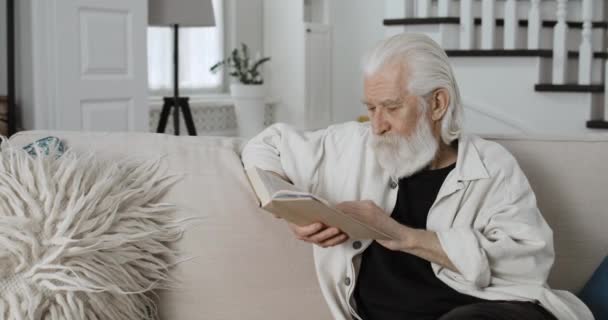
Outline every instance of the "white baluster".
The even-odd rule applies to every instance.
[[[417,0],[416,3],[418,17],[423,18],[427,18],[431,16],[431,11],[432,5],[431,7],[432,2],[429,0]]]
[[[411,18],[415,16],[414,7],[414,2],[411,0],[385,0],[385,19],[392,19]]]
[[[504,49],[516,49],[517,37],[518,26],[517,7],[517,0],[507,0],[505,3],[505,14],[504,22],[505,20],[504,29]]]
[[[581,43],[579,49],[579,69],[578,82],[582,85],[591,85],[593,56],[592,35],[592,25],[594,1],[590,0],[583,0],[582,5],[583,6],[582,10],[583,26]]]
[[[528,49],[535,50],[540,48],[540,35],[541,27],[540,4],[540,0],[531,0],[530,10],[528,16]]]
[[[496,24],[494,6],[495,0],[482,0],[482,39],[481,48],[487,50],[494,49],[495,29]]]
[[[565,84],[567,72],[567,41],[568,27],[566,22],[567,14],[567,0],[557,0],[557,23],[554,29],[553,50],[553,84]]]
[[[607,60],[605,68],[604,82],[605,86],[604,101],[604,111],[603,120],[607,122],[608,122],[608,60]]]
[[[472,0],[461,0],[460,3],[460,48],[464,50],[469,50],[473,49],[474,45],[474,26],[473,5]]]
[[[449,17],[451,12],[451,4],[452,0],[439,0],[438,5],[438,16],[441,17]]]

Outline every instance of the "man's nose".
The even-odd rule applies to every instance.
[[[383,112],[378,112],[373,116],[372,120],[373,128],[373,133],[377,135],[382,135],[389,131],[390,129],[390,125],[385,119],[382,113]]]

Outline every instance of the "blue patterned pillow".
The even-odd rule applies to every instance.
[[[604,260],[596,270],[579,295],[581,299],[589,308],[592,312],[596,320],[608,320],[608,256]]]
[[[37,156],[36,148],[42,151],[47,156],[51,151],[55,151],[57,156],[61,156],[64,152],[64,146],[60,139],[56,137],[50,136],[38,140],[23,147],[23,149],[33,156]]]

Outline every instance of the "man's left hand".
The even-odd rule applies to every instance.
[[[361,221],[390,236],[394,240],[382,240],[376,239],[377,242],[388,249],[396,251],[406,251],[414,239],[416,230],[407,226],[401,224],[389,216],[384,210],[379,207],[372,201],[348,201],[337,204],[336,208],[346,214],[351,215]]]

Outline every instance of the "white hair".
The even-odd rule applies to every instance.
[[[437,89],[442,88],[446,89],[449,95],[449,105],[441,123],[441,138],[447,145],[460,137],[463,118],[463,108],[459,91],[447,54],[439,45],[428,36],[420,34],[402,33],[379,42],[368,54],[364,60],[363,71],[365,76],[371,76],[382,70],[383,67],[390,63],[399,63],[407,66],[410,73],[408,84],[404,90],[411,94],[425,99]]]

